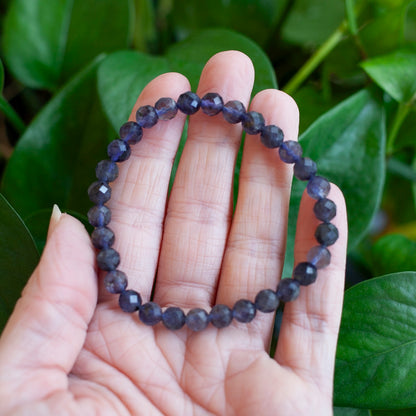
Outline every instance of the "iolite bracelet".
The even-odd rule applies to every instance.
[[[253,320],[257,311],[268,313],[274,312],[281,302],[294,301],[299,295],[300,287],[313,283],[317,277],[317,270],[326,267],[330,262],[330,254],[327,247],[335,243],[338,237],[338,229],[330,222],[336,216],[336,204],[327,197],[331,185],[324,177],[316,175],[317,169],[315,162],[308,158],[302,156],[302,149],[298,142],[289,140],[285,142],[282,130],[277,125],[266,125],[262,114],[254,111],[246,112],[244,105],[238,101],[230,101],[225,104],[218,93],[208,93],[202,99],[192,92],[185,92],[179,96],[177,102],[170,98],[160,98],[154,106],[146,105],[139,108],[136,114],[136,122],[129,121],[121,126],[119,133],[120,137],[109,144],[107,151],[109,158],[98,163],[96,169],[97,180],[88,189],[89,198],[95,205],[88,211],[88,220],[95,228],[91,236],[94,247],[98,249],[97,262],[99,268],[107,272],[104,278],[104,284],[107,291],[113,294],[119,294],[119,306],[125,312],[137,312],[142,323],[149,325],[155,325],[162,321],[167,329],[177,330],[185,325],[193,331],[202,331],[210,323],[217,328],[229,326],[233,319],[239,322],[247,323]],[[111,189],[109,184],[118,177],[118,163],[127,160],[131,153],[131,146],[142,140],[143,128],[151,128],[160,120],[169,120],[175,117],[178,110],[188,115],[196,113],[200,108],[207,116],[213,116],[221,112],[225,120],[232,124],[241,123],[245,132],[250,135],[260,135],[261,142],[268,148],[279,148],[280,159],[285,163],[294,164],[294,176],[303,181],[307,181],[307,193],[316,200],[313,210],[317,219],[321,221],[314,234],[318,244],[309,250],[306,261],[297,264],[293,272],[293,277],[282,279],[276,289],[264,289],[257,294],[254,300],[240,299],[232,307],[218,303],[208,312],[200,308],[195,308],[186,313],[178,307],[169,307],[163,310],[159,305],[151,301],[143,303],[139,293],[131,289],[127,289],[128,283],[126,274],[117,268],[120,262],[120,254],[112,248],[115,238],[113,231],[108,226],[111,219],[111,211],[105,204],[111,199]]]

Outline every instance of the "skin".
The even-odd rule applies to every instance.
[[[331,416],[334,360],[342,306],[347,234],[345,203],[340,190],[332,184],[329,197],[337,203],[337,215],[332,222],[338,227],[341,238],[329,249],[332,255],[331,265],[319,271],[316,283],[302,288],[298,299],[286,305],[275,357],[268,354],[274,315],[259,313],[250,324],[233,324],[220,331],[211,326],[198,334],[184,328],[173,333],[160,324],[149,328],[133,316],[119,310],[116,296],[105,293],[95,267],[95,253],[85,229],[76,219],[55,209],[51,219],[47,244],[39,264],[30,279],[0,339],[0,401],[3,415],[307,415]],[[129,287],[140,292],[144,301],[148,300],[154,284],[154,300],[164,307],[173,305],[185,308],[202,307],[208,310],[217,302],[232,306],[240,297],[253,300],[259,289],[276,287],[281,277],[285,247],[288,206],[293,167],[280,162],[277,150],[266,149],[256,136],[247,136],[241,165],[238,204],[232,216],[232,189],[234,166],[241,138],[241,125],[229,125],[220,115],[210,118],[200,112],[190,118],[188,136],[171,194],[167,197],[170,173],[185,118],[182,113],[145,131],[142,141],[133,147],[131,158],[120,165],[120,174],[113,186],[111,227],[117,236],[115,246],[122,258],[120,268],[129,276]],[[280,125],[287,140],[296,140],[298,132],[298,109],[292,98],[277,90],[263,90],[249,103],[254,77],[253,65],[247,56],[234,50],[212,56],[203,70],[197,92],[200,97],[211,91],[218,92],[226,101],[236,99],[264,115],[267,124]],[[137,108],[165,96],[177,99],[179,94],[190,89],[188,81],[178,73],[167,73],[151,81],[142,92],[132,112],[131,121]],[[294,262],[304,261],[308,250],[316,243],[313,235],[318,223],[313,214],[313,201],[305,192],[300,206]]]

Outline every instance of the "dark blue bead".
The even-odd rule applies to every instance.
[[[293,301],[299,296],[300,290],[300,283],[296,280],[288,278],[287,278],[280,280],[277,290],[277,295],[280,300],[284,302],[288,302]]]
[[[223,328],[229,326],[232,321],[233,317],[233,315],[232,311],[228,306],[221,304],[217,304],[211,309],[210,316],[210,320],[213,326],[217,328]]]
[[[239,299],[235,304],[233,308],[233,315],[234,317],[238,322],[247,323],[253,320],[256,314],[256,308],[253,302],[243,299]]]
[[[153,302],[149,302],[145,304],[143,304],[140,308],[139,313],[139,317],[142,322],[147,325],[151,326],[155,325],[162,320],[162,311],[159,305]]]
[[[111,270],[104,278],[104,285],[106,289],[109,293],[115,294],[123,292],[126,289],[127,285],[127,276],[122,272],[118,270]]]
[[[293,272],[293,278],[298,281],[301,285],[306,286],[313,283],[316,280],[317,276],[317,271],[316,267],[312,264],[307,262],[300,262],[295,268]]]
[[[138,125],[144,128],[150,128],[154,126],[158,121],[158,116],[156,111],[155,108],[149,105],[146,105],[139,108],[136,113],[136,121]]]
[[[177,106],[181,112],[182,112],[188,115],[191,115],[195,113],[199,110],[200,106],[200,98],[194,93],[189,91],[180,95],[177,102]]]
[[[111,197],[111,189],[107,182],[97,181],[93,183],[92,183],[88,189],[88,194],[89,198],[94,204],[101,205],[108,201]]]
[[[140,307],[142,301],[139,293],[133,290],[126,290],[122,292],[121,291],[119,298],[119,305],[121,309],[125,312],[131,313],[137,311]]]
[[[278,126],[274,125],[267,125],[269,126],[264,126],[261,131],[260,137],[262,144],[268,148],[275,148],[279,147],[282,143],[284,139],[284,135],[283,132]]]
[[[131,153],[131,149],[128,143],[127,143],[122,140],[116,139],[118,140],[114,140],[108,145],[107,149],[107,153],[110,159],[114,162],[121,162],[126,160],[129,158]]]
[[[201,108],[204,113],[210,116],[216,115],[217,114],[222,111],[224,104],[222,99],[220,95],[216,93],[207,93],[201,100]]]
[[[223,116],[226,121],[231,124],[235,124],[240,122],[244,120],[246,115],[246,111],[245,107],[240,101],[234,100],[226,103],[223,108]]]
[[[120,257],[118,252],[111,248],[110,248],[102,250],[98,253],[97,258],[97,263],[100,269],[108,271],[111,271],[116,269],[120,262]]]
[[[339,236],[338,230],[333,224],[329,223],[321,223],[317,228],[315,233],[315,237],[318,242],[322,245],[329,246],[335,243],[337,240]]]
[[[307,185],[307,192],[311,197],[315,199],[319,199],[326,198],[330,190],[330,183],[324,178],[320,176],[313,176],[309,181]]]
[[[179,308],[177,307],[169,307],[163,312],[162,317],[162,321],[166,328],[173,330],[177,330],[183,327],[185,323],[185,315],[183,311]]]
[[[178,108],[176,102],[171,98],[167,97],[163,97],[158,100],[155,105],[155,109],[158,116],[160,120],[169,120],[175,117],[177,113]]]
[[[331,221],[336,215],[336,205],[332,200],[325,198],[323,198],[318,200],[315,204],[313,209],[316,217],[317,219],[322,221],[327,222]]]
[[[137,143],[142,139],[143,131],[142,127],[137,123],[133,121],[128,121],[121,126],[119,132],[120,137],[123,141],[128,143],[129,145],[133,145]]]
[[[257,309],[258,310],[262,312],[267,313],[275,311],[279,305],[279,300],[275,291],[268,289],[264,289],[266,290],[261,290],[257,295],[255,299],[255,305]]]
[[[111,182],[115,180],[118,176],[119,171],[116,163],[112,161],[108,160],[101,160],[97,165],[95,170],[97,179],[98,179],[105,182]]]
[[[304,159],[303,157],[297,161],[294,166],[294,173],[295,177],[301,180],[309,180],[316,173],[317,169],[316,163],[312,160],[311,159],[306,157]]]
[[[284,141],[281,145],[279,149],[279,155],[282,161],[286,163],[294,163],[298,161],[301,157],[302,155],[302,149],[298,142],[290,140],[286,141]]]
[[[322,269],[330,264],[331,256],[331,255],[329,251],[326,247],[322,246],[313,246],[309,251],[307,255],[307,261],[312,264],[318,269]]]
[[[111,210],[105,206],[104,205],[100,205],[98,206],[94,206],[89,210],[87,214],[88,220],[91,225],[95,227],[102,227],[109,224],[111,220]]]
[[[249,134],[252,135],[260,133],[263,128],[265,124],[264,118],[263,118],[262,114],[259,113],[254,111],[249,111],[251,112],[247,112],[242,124],[244,131]]]
[[[99,227],[94,230],[91,235],[91,239],[93,244],[95,248],[100,249],[105,249],[110,247],[114,244],[115,238],[113,231],[106,227]]]
[[[186,316],[186,326],[193,331],[200,331],[206,328],[209,322],[209,316],[206,311],[200,308],[195,308],[190,310]]]

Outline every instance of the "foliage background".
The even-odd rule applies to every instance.
[[[4,325],[24,284],[37,262],[44,243],[51,208],[54,203],[83,220],[90,205],[85,191],[94,178],[94,166],[104,155],[106,145],[117,133],[117,128],[126,119],[139,91],[158,74],[173,70],[186,74],[195,90],[200,71],[208,58],[220,50],[239,49],[250,56],[256,68],[255,91],[278,86],[295,97],[301,112],[300,139],[306,154],[318,162],[320,172],[343,189],[347,202],[350,232],[346,292],[337,356],[334,403],[335,416],[416,416],[416,104],[416,0],[212,0],[205,2],[194,0],[0,0],[1,61],[0,66],[0,165],[1,183],[0,206],[0,326]],[[291,272],[295,217],[304,183],[294,182],[293,187],[285,274]],[[277,318],[275,340],[279,334]]]

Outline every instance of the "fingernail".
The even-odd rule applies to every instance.
[[[62,213],[57,204],[54,204],[53,207],[49,225],[48,232],[48,236],[50,235],[55,228],[59,221],[62,215]]]

